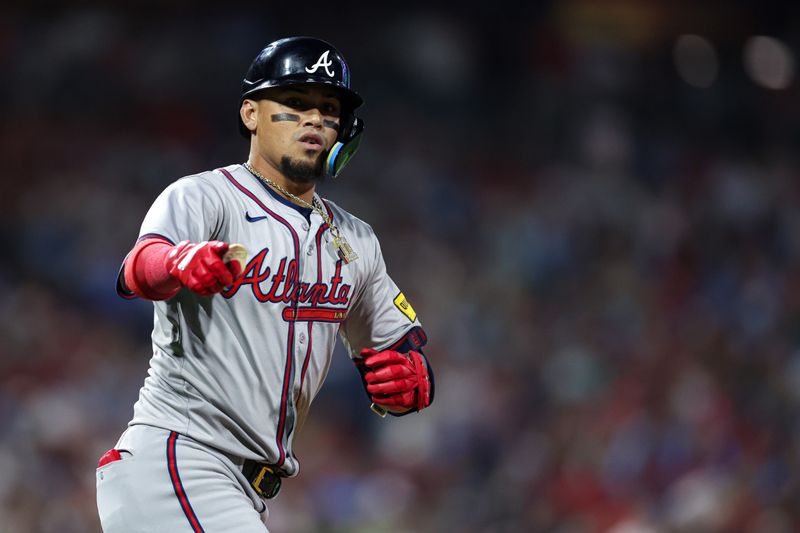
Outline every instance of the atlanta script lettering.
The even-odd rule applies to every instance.
[[[337,260],[334,274],[328,282],[318,282],[311,284],[303,282],[297,282],[297,264],[294,259],[290,260],[286,257],[282,258],[274,271],[264,262],[269,250],[265,248],[259,252],[250,260],[245,268],[242,276],[232,285],[221,293],[224,297],[229,298],[236,294],[241,287],[249,284],[256,299],[263,302],[282,303],[307,303],[313,306],[325,304],[334,304],[347,305],[352,285],[342,283],[341,271],[342,261]]]

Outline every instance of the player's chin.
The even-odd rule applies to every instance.
[[[323,171],[325,160],[319,153],[317,157],[313,158],[297,157],[291,157],[284,156],[281,161],[281,171],[289,180],[300,183],[320,182],[324,180],[324,173]]]

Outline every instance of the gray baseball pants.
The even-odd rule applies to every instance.
[[[104,533],[151,533],[156,532],[185,533],[268,533],[265,524],[268,514],[267,505],[254,491],[241,472],[241,466],[220,452],[175,432],[146,425],[133,425],[125,431],[114,448],[120,452],[121,459],[110,462],[97,469],[96,478],[98,512]]]

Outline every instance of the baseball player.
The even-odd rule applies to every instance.
[[[296,475],[299,467],[292,442],[326,376],[338,333],[355,362],[376,413],[400,415],[423,410],[434,400],[433,372],[421,350],[427,339],[414,310],[388,275],[377,238],[369,225],[314,192],[324,175],[337,176],[359,146],[364,124],[354,113],[363,101],[350,87],[350,72],[342,55],[330,44],[311,37],[293,37],[272,42],[258,54],[243,79],[239,118],[240,131],[250,142],[248,161],[178,179],[161,193],[144,218],[139,238],[124,261],[116,286],[120,296],[154,301],[153,357],[131,420],[115,446],[101,458],[96,474],[98,511],[104,532],[265,532],[266,500],[277,495],[283,478]]]

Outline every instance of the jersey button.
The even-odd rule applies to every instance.
[[[302,229],[306,231],[309,229],[309,224],[304,222],[302,225]]]
[[[300,333],[299,338],[299,342],[304,344],[306,337],[304,333]]]
[[[310,245],[307,250],[307,255],[312,255],[314,250],[313,245]]]

